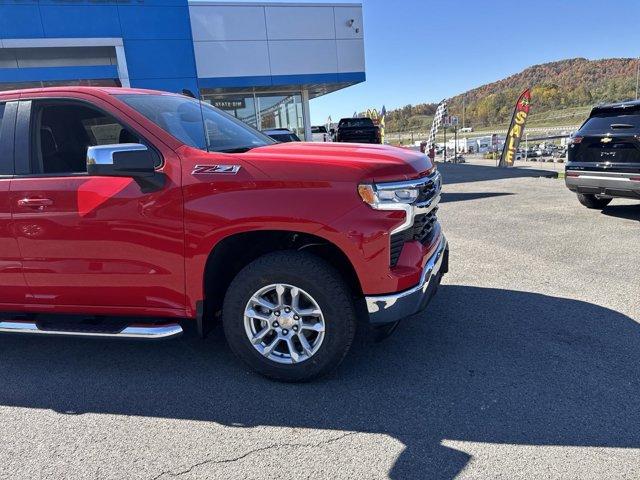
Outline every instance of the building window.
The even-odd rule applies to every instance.
[[[301,93],[278,93],[214,94],[203,94],[203,100],[231,114],[246,123],[259,130],[278,128],[287,128],[303,139],[305,131],[304,126],[303,104]]]
[[[295,133],[300,137],[304,137],[304,125],[302,103],[302,98],[299,93],[278,95],[270,94],[260,94],[256,95],[259,122],[262,130],[276,128],[287,128]]]
[[[215,107],[233,115],[245,123],[255,128],[260,129],[257,120],[256,114],[255,99],[253,94],[240,94],[236,95],[204,95],[203,99]]]

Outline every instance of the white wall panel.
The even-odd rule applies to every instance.
[[[364,39],[353,39],[351,40],[337,40],[337,47],[338,69],[338,73],[353,72],[365,72],[365,62]]]
[[[189,6],[192,30],[194,41],[212,40],[216,41],[233,40],[266,40],[267,36],[266,31],[264,7],[260,6],[220,6],[210,5],[198,6],[193,4]]]
[[[362,8],[354,5],[283,4],[239,3],[194,3],[190,4],[191,23],[193,32],[198,76],[202,78],[309,74],[359,72],[365,71]],[[348,25],[353,18],[353,26]]]
[[[269,63],[269,53],[266,41],[229,41],[225,42],[195,42],[195,54],[198,76],[202,78],[229,77],[254,76],[266,76],[271,75]]]
[[[267,32],[269,40],[308,39],[330,39],[335,38],[334,16],[333,7],[329,6],[325,7],[321,7],[311,6],[307,7],[299,6],[268,6],[265,8],[266,14]]]
[[[344,6],[346,7],[334,6],[335,16],[335,26],[336,38],[341,39],[364,38],[363,18],[362,13],[362,8],[360,7]],[[349,26],[350,20],[354,20],[353,26]]]
[[[272,75],[288,75],[318,73],[332,73],[337,72],[337,61],[335,40],[293,40],[289,41],[270,41],[269,46]]]

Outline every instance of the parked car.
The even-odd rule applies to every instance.
[[[286,128],[277,128],[275,129],[270,129],[264,130],[261,132],[280,143],[295,142],[301,142],[300,138],[292,131]]]
[[[589,208],[602,209],[616,197],[640,199],[640,101],[632,101],[598,106],[592,109],[589,117],[572,138],[568,150],[565,181],[568,188],[576,193],[580,203]]]
[[[440,173],[424,154],[394,147],[279,143],[216,108],[186,96],[136,89],[88,87],[53,87],[0,93],[0,313],[0,328],[0,332],[79,337],[163,339],[193,330],[203,337],[219,319],[231,350],[257,372],[278,380],[297,381],[312,379],[337,367],[351,347],[358,319],[386,330],[426,307],[448,267],[448,245],[436,216],[441,188]]]
[[[557,163],[565,163],[567,159],[567,150],[564,148],[558,148],[554,153],[553,157],[553,161]]]
[[[312,140],[314,142],[333,142],[332,136],[325,126],[311,126]]]
[[[368,118],[344,118],[339,121],[336,137],[336,142],[359,143],[381,144],[381,132],[379,127],[375,125],[372,119]]]

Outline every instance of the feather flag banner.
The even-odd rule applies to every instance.
[[[445,98],[438,106],[435,113],[429,136],[427,142],[427,146],[429,147],[435,143],[436,136],[442,123],[444,118],[447,114],[447,101]]]
[[[515,107],[511,122],[504,145],[499,165],[501,167],[513,167],[519,145],[523,135],[526,122],[530,110],[531,96],[530,89],[526,89],[519,97]]]

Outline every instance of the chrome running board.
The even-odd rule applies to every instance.
[[[183,333],[183,329],[179,324],[145,325],[133,325],[127,326],[118,332],[112,332],[87,331],[68,329],[59,330],[51,329],[43,329],[39,327],[37,323],[30,321],[9,320],[5,321],[0,321],[0,333],[16,333],[42,335],[94,338],[139,339],[155,340],[173,338],[179,336]]]

